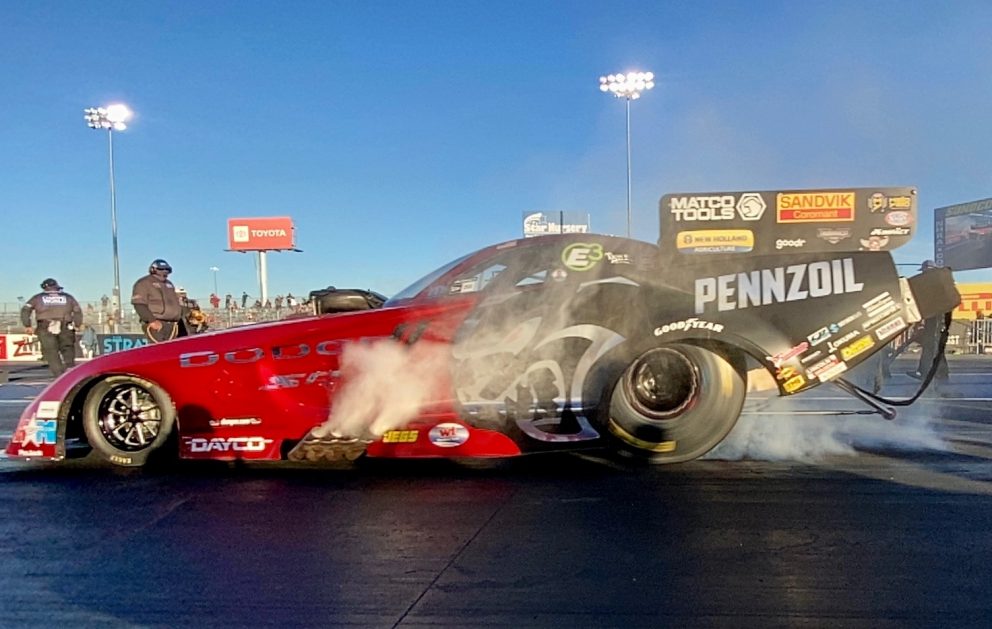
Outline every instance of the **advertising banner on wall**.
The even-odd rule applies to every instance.
[[[882,251],[895,249],[911,240],[916,226],[917,208],[917,191],[910,187],[884,188],[879,187],[765,191],[677,193],[664,195],[659,204],[660,232],[658,244],[666,251],[687,254],[719,254],[748,253]]]
[[[590,229],[590,217],[588,213],[577,211],[563,211],[559,212],[523,212],[523,237],[531,237],[551,234],[566,233],[588,233]]]
[[[144,334],[97,334],[97,354],[106,354],[141,347],[146,345],[150,342]]]
[[[957,288],[962,298],[961,304],[953,311],[953,318],[973,320],[981,316],[985,318],[992,318],[992,283],[957,283]]]
[[[37,336],[24,334],[8,334],[6,335],[0,335],[0,360],[26,362],[41,360],[41,351]]]
[[[938,208],[934,209],[935,261],[938,266],[945,266],[957,271],[987,268],[992,267],[992,198]]]
[[[266,218],[234,218],[228,219],[228,249],[235,251],[270,251],[295,250],[295,235],[293,223],[291,217],[268,217]]]

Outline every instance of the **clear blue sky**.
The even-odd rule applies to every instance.
[[[992,196],[990,145],[992,93],[992,3],[986,1],[910,2],[789,1],[785,2],[539,1],[103,2],[4,0],[0,22],[0,85],[5,115],[0,144],[0,212],[5,233],[0,265],[0,303],[36,293],[41,279],[51,275],[83,301],[111,293],[113,275],[106,134],[86,128],[81,110],[123,100],[137,113],[128,130],[115,136],[122,291],[126,295],[154,257],[171,261],[176,282],[202,298],[214,288],[210,266],[219,266],[220,291],[258,294],[253,254],[224,253],[228,217],[290,215],[296,222],[299,253],[269,254],[270,295],[329,286],[372,288],[389,294],[449,259],[488,244],[520,236],[524,210],[585,210],[597,232],[625,232],[625,147],[623,103],[598,92],[598,76],[631,69],[653,70],[658,86],[632,106],[634,237],[656,241],[658,199],[667,192],[822,187],[914,185],[920,189],[921,228],[913,242],[895,253],[898,263],[932,257],[932,208]],[[960,282],[992,280],[984,271],[957,275]]]

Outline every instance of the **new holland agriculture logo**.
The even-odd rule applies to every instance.
[[[678,251],[685,253],[743,253],[752,251],[754,244],[754,235],[752,230],[704,230],[682,231],[677,234],[676,242]]]

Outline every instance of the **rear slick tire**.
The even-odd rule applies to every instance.
[[[713,350],[686,344],[669,344],[650,348],[640,352],[620,377],[613,389],[609,405],[608,430],[621,452],[651,463],[662,464],[685,462],[702,456],[721,442],[734,426],[742,409],[747,387],[743,358],[733,360]]]
[[[139,467],[145,465],[149,456],[163,445],[172,433],[175,419],[175,407],[167,393],[158,385],[138,377],[118,375],[109,377],[95,384],[84,401],[82,417],[84,431],[90,446],[100,458],[112,464],[125,467]]]

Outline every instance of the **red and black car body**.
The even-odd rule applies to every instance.
[[[797,394],[841,377],[918,320],[953,309],[958,300],[949,272],[930,276],[925,292],[919,279],[901,279],[888,251],[801,251],[690,256],[674,254],[655,244],[610,236],[571,234],[515,240],[491,246],[447,264],[393,297],[381,308],[326,314],[208,333],[98,357],[61,375],[26,408],[6,452],[13,459],[58,460],[85,450],[122,467],[143,465],[150,455],[176,454],[183,459],[314,460],[339,457],[502,457],[542,451],[609,447],[655,462],[680,462],[700,456],[720,442],[738,419],[747,389],[748,372],[759,368],[782,396]],[[384,365],[369,358],[388,351]]]

